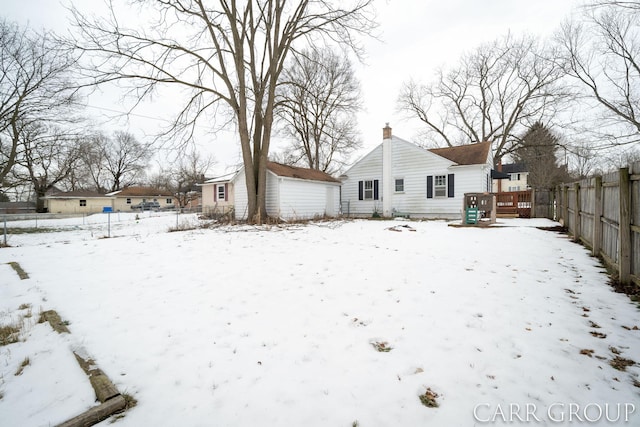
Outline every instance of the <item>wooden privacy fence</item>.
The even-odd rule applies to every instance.
[[[601,257],[609,267],[614,269],[618,274],[619,281],[624,284],[634,283],[640,286],[640,161],[615,172],[569,184],[562,184],[556,188],[557,218],[568,230],[575,240],[580,240],[592,250],[593,255]]]

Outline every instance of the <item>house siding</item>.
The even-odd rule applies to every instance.
[[[359,196],[358,185],[359,181],[372,181],[377,180],[382,181],[382,144],[380,144],[353,166],[347,173],[347,178],[342,184],[341,207],[342,213],[346,215],[365,216],[370,216],[374,211],[381,212],[382,208],[382,204],[380,198],[382,195],[382,188],[379,187],[379,196],[378,200],[359,200]]]
[[[94,198],[88,197],[84,198],[81,197],[77,198],[57,199],[53,198],[47,199],[45,204],[49,212],[62,214],[99,213],[103,211],[103,207],[107,206],[109,207],[113,207],[113,200],[108,198]],[[80,200],[86,200],[86,206],[80,206]]]
[[[487,191],[488,181],[487,175],[490,171],[490,159],[483,165],[458,166],[453,162],[402,139],[393,137],[377,147],[350,168],[346,173],[342,189],[342,208],[344,214],[356,216],[370,216],[375,211],[389,217],[395,213],[408,214],[415,217],[456,219],[461,217],[463,198],[465,193]],[[358,201],[358,182],[364,180],[382,179],[383,146],[386,142],[390,142],[392,164],[390,178],[393,182],[380,184],[380,201]],[[453,196],[437,197],[427,198],[427,176],[453,175]],[[395,179],[402,179],[404,183],[404,191],[395,193]],[[385,211],[382,213],[382,201],[385,197],[390,198],[392,203],[385,203]],[[384,188],[393,190],[392,194],[384,194]]]
[[[278,176],[269,170],[267,174],[266,199],[266,209],[269,216],[291,219],[307,219],[323,215],[332,210],[334,215],[339,212],[339,183],[334,183],[283,177]],[[244,169],[232,181],[234,189],[235,207],[235,219],[240,220],[246,220],[248,209],[246,186],[244,180]],[[332,201],[332,205],[327,208],[327,201]]]
[[[278,177],[270,171],[267,171],[266,196],[266,203],[267,215],[277,217],[282,216],[280,212],[280,199],[281,189],[278,181]]]
[[[205,183],[201,185],[202,193],[202,203],[203,209],[225,208],[233,206],[235,197],[234,192],[235,188],[232,182],[216,182],[212,183]],[[216,200],[215,194],[217,190],[217,186],[227,184],[227,195],[226,200]]]
[[[408,142],[394,138],[392,151],[393,175],[394,179],[400,178],[404,179],[405,192],[393,194],[393,208],[400,213],[409,213],[415,216],[425,217],[431,215],[439,217],[452,212],[453,201],[449,197],[427,199],[427,176],[446,175],[452,173],[449,169],[453,162],[435,155]],[[453,189],[457,194],[457,189]]]
[[[339,184],[321,183],[314,181],[307,181],[295,179],[279,178],[280,182],[280,203],[278,216],[294,219],[307,219],[333,213],[334,216],[339,210]],[[327,206],[327,201],[331,201],[331,206]],[[333,195],[326,195],[330,191]]]
[[[244,169],[242,169],[234,178],[231,182],[234,189],[234,200],[235,208],[234,212],[236,220],[246,220],[248,213],[248,202],[246,185],[244,173]]]

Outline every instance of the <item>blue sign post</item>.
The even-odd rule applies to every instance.
[[[103,209],[103,213],[107,213],[108,215],[108,236],[106,237],[110,238],[110,215],[113,211],[113,208],[110,206],[104,206]]]

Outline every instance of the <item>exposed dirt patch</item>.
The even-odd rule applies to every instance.
[[[619,370],[620,371],[626,371],[627,366],[633,366],[636,362],[630,359],[628,359],[618,356],[614,357],[610,362],[610,365],[615,369]]]
[[[3,346],[17,342],[18,342],[21,329],[16,323],[11,325],[6,325],[0,326],[0,346]]]
[[[615,292],[619,293],[623,293],[627,295],[634,301],[640,301],[640,286],[638,286],[632,282],[627,284],[620,283],[617,277],[612,277],[609,282],[609,285],[613,288]]]
[[[23,280],[30,278],[29,277],[27,273],[25,272],[17,262],[9,262],[9,264],[16,272],[22,281]]]
[[[439,407],[439,405],[436,399],[439,397],[438,393],[437,393],[429,388],[427,388],[426,392],[423,394],[419,396],[419,398],[422,404],[427,407],[434,408]]]
[[[371,345],[379,352],[390,352],[392,349],[388,342],[384,342],[376,341],[377,342],[372,342]]]

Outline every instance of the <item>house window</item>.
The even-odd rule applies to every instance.
[[[369,180],[367,181],[358,181],[358,200],[379,200],[379,180]]]
[[[395,179],[395,192],[397,193],[404,192],[404,179]]]
[[[79,206],[84,207],[87,205],[86,202],[86,200],[84,199],[80,199],[79,202]]]
[[[510,180],[513,181],[520,180],[520,173],[514,173],[510,174]]]
[[[126,204],[130,204],[132,203],[131,198],[127,198],[126,200]]]
[[[173,202],[172,198],[167,198],[166,200],[166,204],[173,204]]]
[[[446,197],[447,195],[447,176],[445,175],[435,175],[434,178],[434,196],[437,197]]]
[[[218,185],[217,188],[217,199],[215,200],[220,200],[224,201],[225,199],[225,185]]]
[[[364,200],[372,200],[373,198],[373,181],[364,181]]]

